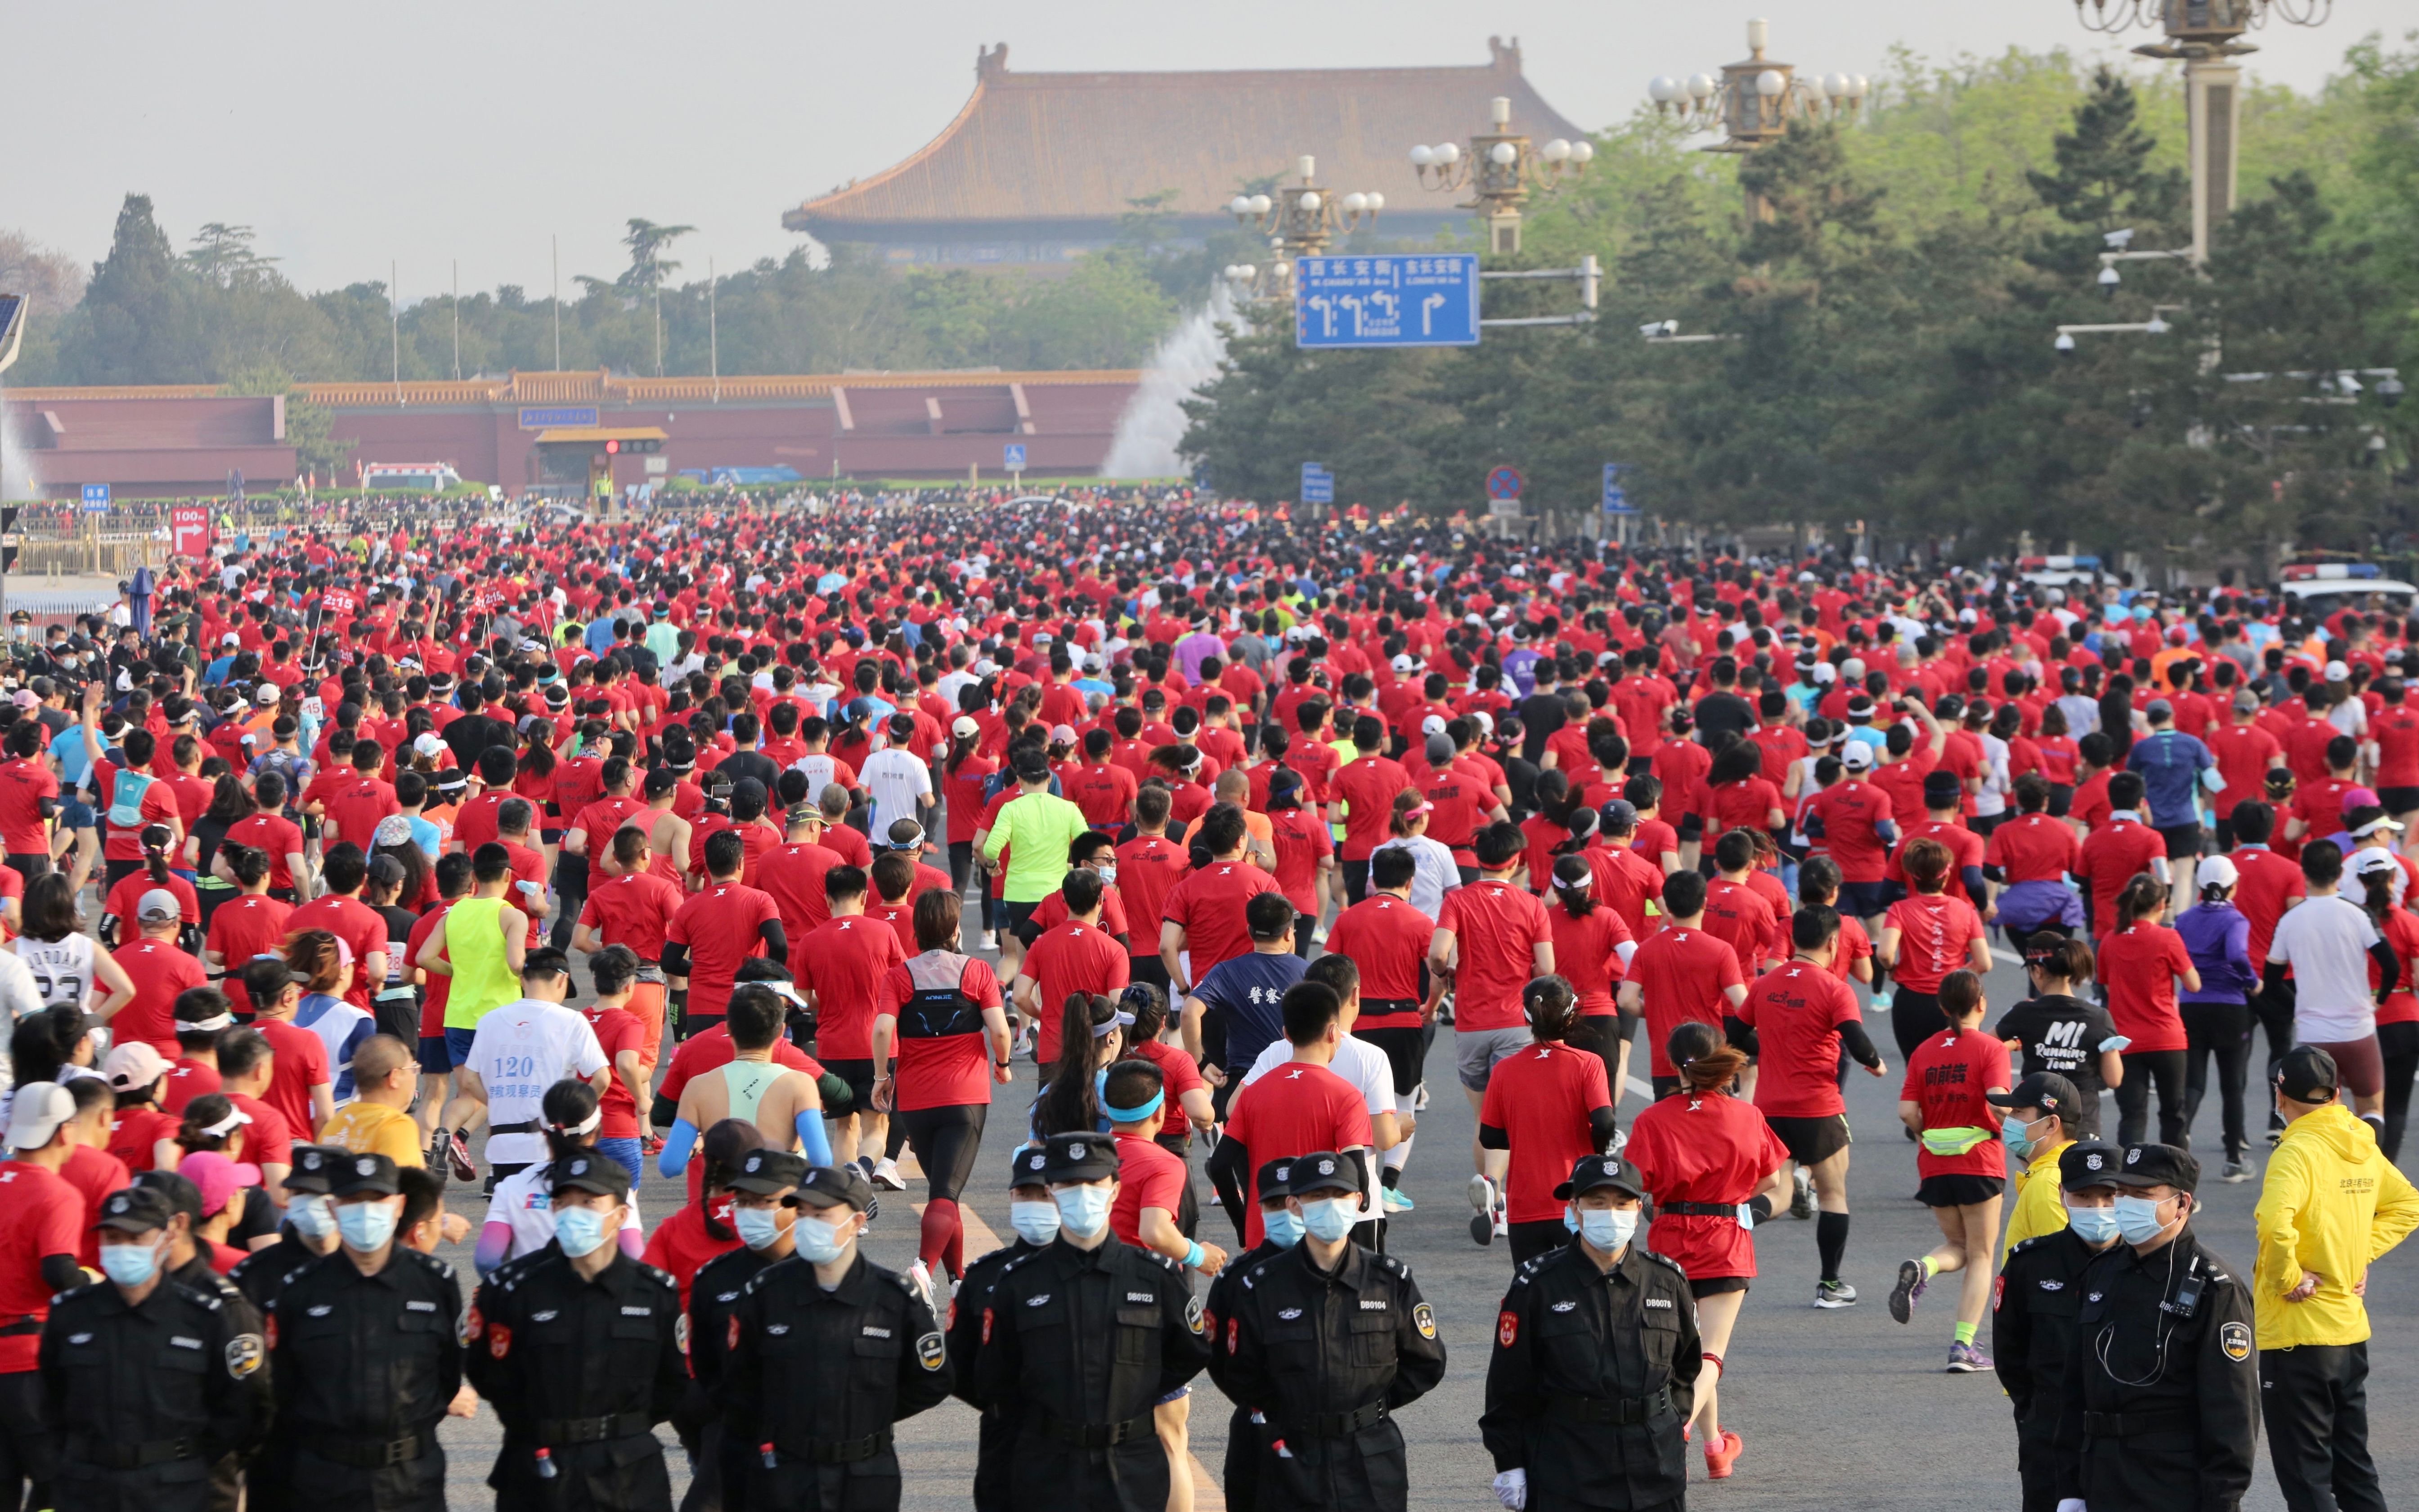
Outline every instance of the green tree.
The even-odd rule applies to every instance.
[[[79,311],[81,319],[63,343],[60,364],[69,381],[96,384],[125,384],[190,381],[203,376],[207,362],[193,276],[180,264],[155,218],[149,196],[129,193],[121,206],[108,255],[96,266]]]

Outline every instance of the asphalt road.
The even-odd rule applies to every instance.
[[[1867,1510],[2015,1504],[2015,1445],[2008,1406],[1995,1377],[1943,1373],[1954,1316],[1954,1286],[1934,1285],[1907,1327],[1891,1321],[1884,1304],[1901,1260],[1929,1249],[1938,1235],[1928,1210],[1914,1202],[1915,1157],[1895,1119],[1899,1067],[1887,1025],[1872,1014],[1872,1035],[1892,1059],[1887,1078],[1852,1072],[1846,1093],[1858,1143],[1849,1180],[1855,1219],[1844,1273],[1865,1300],[1849,1311],[1815,1311],[1813,1224],[1780,1217],[1756,1231],[1759,1275],[1729,1350],[1722,1416],[1747,1445],[1731,1480],[1705,1483],[1702,1458],[1691,1458],[1696,1504],[1743,1509],[1852,1506]],[[1454,1079],[1452,1047],[1441,1034],[1429,1058],[1430,1103],[1406,1182],[1420,1207],[1392,1223],[1389,1251],[1411,1265],[1451,1352],[1447,1377],[1434,1393],[1398,1414],[1410,1447],[1411,1504],[1421,1507],[1490,1507],[1492,1467],[1475,1430],[1494,1317],[1512,1268],[1506,1249],[1471,1243],[1464,1191],[1473,1120]],[[2372,1273],[2371,1442],[2385,1485],[2411,1485],[2419,1470],[2419,1252],[2406,1245]],[[963,1507],[973,1470],[975,1414],[955,1400],[901,1425],[898,1437],[910,1509]],[[2196,1148],[2211,1175],[2197,1228],[2219,1255],[2248,1271],[2257,1183],[2218,1183],[2214,1099],[2200,1119]],[[1027,1066],[1012,1086],[994,1089],[992,1134],[963,1207],[995,1234],[1009,1233],[1003,1166],[1035,1087]],[[483,1406],[476,1421],[448,1423],[440,1434],[451,1457],[448,1502],[464,1512],[495,1504],[484,1481],[501,1438],[492,1410]],[[1215,1486],[1229,1406],[1203,1378],[1194,1397],[1193,1449],[1202,1473],[1195,1512],[1224,1512]],[[889,1197],[867,1247],[875,1263],[899,1267],[914,1257],[920,1181]],[[674,1183],[649,1175],[640,1206],[650,1228],[680,1196]],[[2018,972],[2003,963],[1989,982],[1993,1016],[2023,995]],[[2282,1507],[2263,1446],[2248,1509]],[[1225,1242],[1223,1214],[1206,1211],[1202,1237]],[[670,1447],[676,1496],[687,1480],[682,1451]],[[467,1243],[451,1252],[468,1289],[472,1280]],[[1633,1086],[1621,1107],[1625,1127],[1643,1103]]]

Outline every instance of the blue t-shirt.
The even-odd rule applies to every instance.
[[[2196,790],[2199,773],[2215,765],[2214,756],[2197,737],[2165,729],[2134,743],[2128,753],[2127,769],[2142,776],[2153,827],[2167,828],[2198,822]]]
[[[1226,1033],[1225,1066],[1237,1074],[1252,1066],[1268,1045],[1284,1037],[1282,1000],[1286,990],[1303,980],[1308,964],[1293,953],[1271,954],[1256,951],[1221,963],[1196,983],[1193,994],[1210,1008],[1225,1011]]]
[[[90,759],[85,744],[85,731],[81,725],[71,725],[53,739],[50,745],[50,753],[60,764],[63,786],[70,791],[84,783],[89,772]]]

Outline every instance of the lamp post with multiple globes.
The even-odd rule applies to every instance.
[[[1299,184],[1279,186],[1273,193],[1238,194],[1225,207],[1240,226],[1268,238],[1271,259],[1265,265],[1233,264],[1223,270],[1238,298],[1248,301],[1290,301],[1293,265],[1301,256],[1322,254],[1331,239],[1373,224],[1385,206],[1382,193],[1349,192],[1339,195],[1316,184],[1316,159],[1306,153],[1297,159]]]
[[[1752,19],[1748,24],[1749,58],[1721,67],[1719,79],[1701,71],[1683,80],[1667,74],[1652,80],[1647,90],[1659,114],[1673,115],[1694,130],[1722,130],[1724,138],[1704,150],[1739,153],[1752,151],[1782,137],[1793,120],[1844,120],[1857,116],[1871,86],[1865,75],[1835,71],[1817,79],[1799,75],[1795,65],[1767,58],[1769,22]],[[1750,193],[1748,205],[1751,219],[1768,219],[1769,209]]]
[[[1555,138],[1540,145],[1512,128],[1510,98],[1495,97],[1490,102],[1490,131],[1471,135],[1467,152],[1456,142],[1413,147],[1409,155],[1424,188],[1443,193],[1469,188],[1473,197],[1462,207],[1479,210],[1487,229],[1487,249],[1495,255],[1516,255],[1520,251],[1521,208],[1533,193],[1548,193],[1565,177],[1583,170],[1595,155],[1592,142]]]

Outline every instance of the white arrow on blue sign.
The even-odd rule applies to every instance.
[[[1321,464],[1304,462],[1302,466],[1299,499],[1302,503],[1330,504],[1333,502],[1333,477]]]
[[[1619,482],[1619,475],[1624,464],[1608,463],[1603,465],[1602,498],[1602,511],[1609,516],[1634,515],[1639,511],[1626,501],[1626,491]]]
[[[95,513],[107,512],[111,503],[111,486],[104,484],[88,484],[82,486],[82,500],[85,511]]]

